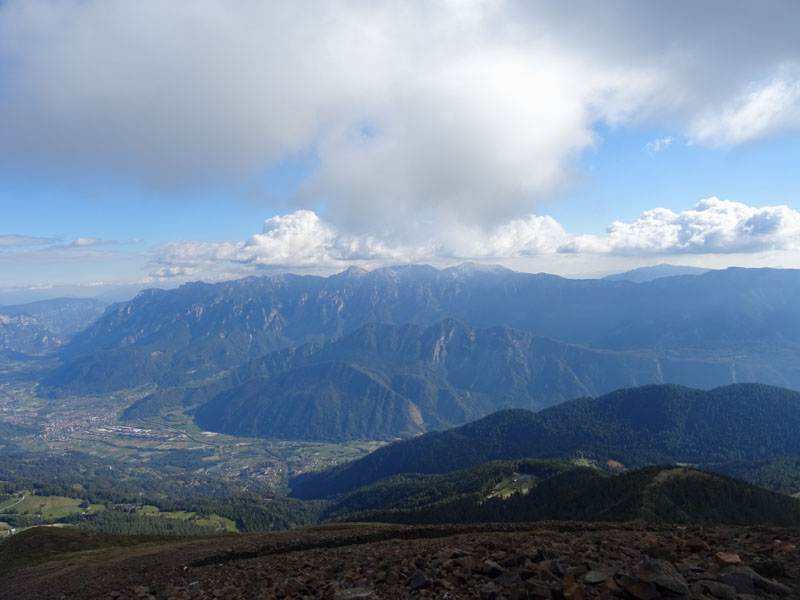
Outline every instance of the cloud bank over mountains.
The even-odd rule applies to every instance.
[[[664,121],[694,143],[711,147],[749,142],[777,132],[800,129],[800,20],[790,1],[641,3],[635,1],[521,2],[437,1],[413,3],[344,1],[335,3],[187,0],[164,3],[159,0],[8,0],[0,5],[0,131],[0,161],[28,169],[103,169],[156,190],[199,187],[255,177],[291,157],[306,156],[314,166],[289,199],[294,208],[314,208],[327,222],[314,224],[301,212],[235,251],[256,261],[271,255],[279,263],[288,243],[296,243],[294,254],[308,257],[383,255],[396,251],[373,238],[412,232],[418,219],[485,227],[483,247],[519,236],[531,240],[558,235],[557,226],[528,217],[539,201],[568,186],[574,175],[574,158],[597,143],[596,124],[615,126]],[[300,231],[320,227],[321,242],[307,245]],[[630,239],[634,232],[620,229],[613,237]],[[647,220],[670,221],[669,215],[653,215]]]
[[[637,266],[650,257],[701,257],[704,266],[800,266],[799,223],[790,153],[736,161],[765,138],[794,140],[800,129],[800,14],[796,0],[745,1],[525,0],[336,1],[186,0],[2,0],[0,8],[0,185],[15,216],[0,237],[0,262],[5,280],[19,286],[68,282],[176,282],[292,269],[331,272],[355,264],[367,267],[416,261],[440,265],[472,259],[570,275]],[[546,208],[579,188],[581,211],[595,201],[598,211],[572,216],[550,206],[557,219],[544,215]],[[624,143],[632,141],[651,169],[636,172]],[[651,181],[656,170],[664,179],[686,177],[686,186],[676,192]],[[74,202],[85,210],[58,212],[51,209],[59,202]],[[725,175],[743,164],[738,181],[726,187]],[[714,194],[746,203],[707,198],[686,211],[689,202]],[[250,224],[270,214],[260,232],[250,236]],[[600,214],[606,233],[599,235],[591,214]],[[602,188],[603,176],[626,185]]]
[[[504,259],[565,254],[624,255],[651,255],[754,253],[776,251],[792,251],[800,249],[800,213],[785,206],[756,207],[712,197],[698,202],[693,209],[677,213],[665,208],[649,210],[633,223],[614,222],[609,225],[605,236],[571,234],[556,220],[548,216],[527,215],[489,229],[459,226],[412,244],[388,243],[372,236],[343,233],[311,211],[303,210],[265,220],[262,232],[242,242],[222,242],[186,241],[167,244],[156,258],[157,267],[149,274],[155,280],[199,275],[207,266],[225,264],[230,268],[254,269],[270,267],[339,269],[356,263],[369,267],[410,262],[442,262],[473,259],[500,261]]]

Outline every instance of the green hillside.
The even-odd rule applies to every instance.
[[[800,526],[800,500],[761,488],[733,478],[682,467],[648,467],[622,475],[614,476],[598,470],[543,461],[518,461],[489,464],[445,475],[433,475],[411,480],[387,480],[348,495],[331,509],[331,514],[341,519],[409,523],[438,523],[561,520],[600,521],[628,521],[639,519],[649,522],[746,525],[767,524],[789,526]],[[530,488],[503,498],[490,492],[500,479],[512,470],[529,478],[533,482]]]
[[[572,458],[583,456],[600,461],[615,460],[629,467],[678,462],[697,464],[761,461],[800,455],[800,393],[758,384],[738,384],[707,391],[668,385],[647,386],[613,392],[602,397],[577,399],[534,413],[522,410],[502,411],[456,429],[432,433],[385,447],[357,461],[330,471],[298,477],[292,483],[293,493],[300,498],[325,497],[346,492],[394,474],[407,473],[441,473],[465,468],[489,461],[528,457],[549,458]]]

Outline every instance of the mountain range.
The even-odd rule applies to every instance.
[[[151,393],[124,412],[123,418],[149,417],[171,408],[192,409],[200,427],[237,435],[312,440],[392,439],[457,425],[503,408],[540,409],[577,396],[596,396],[618,388],[669,382],[703,389],[747,380],[800,390],[800,304],[800,272],[792,270],[734,269],[660,278],[650,281],[570,280],[550,275],[518,273],[501,268],[468,264],[441,270],[419,265],[365,271],[354,268],[330,277],[285,275],[252,278],[216,284],[192,283],[173,290],[146,290],[129,302],[114,305],[60,349],[60,365],[42,379],[42,393],[53,396],[68,394],[100,394],[133,387]]]
[[[654,265],[642,267],[623,272],[605,276],[604,280],[623,281],[630,281],[638,283],[652,281],[658,278],[686,275],[699,275],[710,270],[705,268],[665,264]]]
[[[703,374],[702,384],[730,381],[727,365],[711,361],[660,359],[652,352],[617,352],[561,343],[507,327],[473,328],[448,318],[429,327],[368,324],[334,342],[275,352],[236,369],[225,379],[187,392],[180,404],[191,405],[209,399],[194,412],[196,422],[205,429],[237,435],[276,438],[320,440],[374,439],[400,437],[461,424],[506,407],[536,410],[573,398],[598,395],[617,389],[658,382],[683,371],[682,379],[694,383],[688,373]],[[126,410],[125,417],[153,416],[165,408],[175,408],[177,395],[150,395]]]
[[[0,306],[0,350],[9,358],[24,359],[26,355],[38,355],[58,349],[66,342],[71,335],[86,328],[102,314],[106,305],[99,300],[88,299],[58,298],[24,304]]]
[[[795,435],[800,427],[800,392],[756,384],[738,384],[707,391],[672,385],[655,385],[616,391],[597,398],[580,398],[534,413],[520,409],[501,411],[460,427],[390,444],[354,462],[326,471],[301,475],[291,483],[293,494],[300,498],[328,497],[348,492],[390,476],[407,473],[442,473],[471,467],[488,461],[527,458],[591,459],[604,466],[609,460],[629,468],[652,464],[691,463],[711,468],[715,465],[771,460],[800,455],[800,439]]]

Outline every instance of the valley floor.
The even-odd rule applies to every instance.
[[[800,530],[769,528],[623,525],[543,522],[526,524],[414,527],[362,524],[321,527],[277,533],[228,536],[190,541],[170,541],[79,552],[6,573],[0,581],[0,597],[12,599],[82,598],[172,598],[176,599],[323,598],[334,600],[384,598],[513,598],[583,600],[594,598],[626,598],[630,600],[654,600],[661,597],[734,600],[738,597],[800,598]]]

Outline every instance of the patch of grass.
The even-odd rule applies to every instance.
[[[583,458],[577,458],[569,461],[576,466],[592,468],[598,468],[597,461],[593,459]]]
[[[213,527],[222,532],[238,533],[239,531],[234,522],[230,519],[214,514],[212,514],[207,517],[198,517],[196,512],[184,511],[161,512],[157,507],[149,505],[145,505],[137,509],[137,513],[159,518],[166,518],[190,521],[199,526],[208,526]]]
[[[496,485],[493,490],[493,494],[498,497],[505,499],[517,492],[526,493],[537,484],[537,479],[529,475],[516,472],[505,478]]]
[[[35,565],[48,561],[60,558],[66,554],[96,550],[116,548],[129,548],[146,544],[153,545],[170,544],[187,539],[174,536],[132,536],[107,534],[67,527],[39,526],[31,528],[4,539],[0,544],[0,574],[7,573],[22,567]]]
[[[7,498],[0,501],[0,513],[8,508],[12,508],[20,502],[21,496],[11,496]]]
[[[224,517],[214,514],[213,514],[206,518],[195,518],[194,521],[197,525],[214,527],[220,531],[224,531],[230,533],[238,533],[239,531],[234,521]]]
[[[44,518],[51,519],[58,519],[73,514],[83,512],[79,505],[82,501],[78,499],[56,496],[39,496],[26,494],[24,500],[12,502],[10,507],[6,509],[8,514],[26,514],[30,515],[39,514]]]

